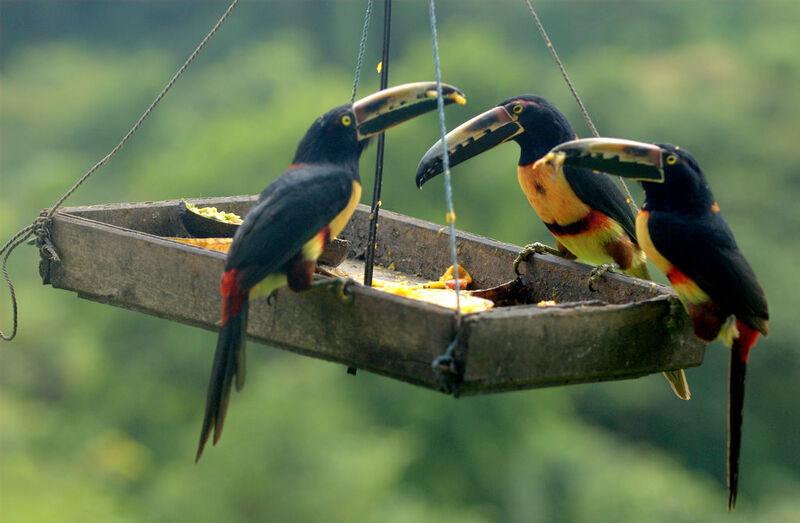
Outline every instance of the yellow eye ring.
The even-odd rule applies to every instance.
[[[666,157],[666,163],[669,165],[673,165],[677,163],[677,157],[674,155],[671,154]]]
[[[520,114],[523,110],[523,106],[520,104],[516,104],[512,109],[512,111],[516,114]]]
[[[342,117],[341,120],[342,125],[347,126],[348,126],[351,124],[352,120],[350,116],[348,115],[346,115]]]

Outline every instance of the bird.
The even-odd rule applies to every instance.
[[[689,315],[695,335],[706,343],[721,338],[731,349],[729,376],[728,456],[728,510],[735,509],[738,492],[745,377],[749,354],[759,335],[767,336],[769,315],[766,298],[753,270],[737,245],[732,231],[725,219],[696,158],[687,150],[675,145],[662,143],[653,144],[612,138],[595,138],[568,142],[555,147],[549,155],[549,161],[593,170],[641,181],[645,194],[645,202],[637,216],[636,227],[640,244],[650,260],[665,274]]]
[[[226,258],[220,287],[222,299],[222,319],[207,394],[205,411],[195,463],[199,460],[212,431],[215,445],[221,436],[233,384],[241,391],[246,380],[245,345],[249,301],[258,296],[269,295],[286,285],[295,292],[311,289],[317,260],[329,240],[339,234],[349,220],[360,198],[359,157],[371,139],[390,127],[438,107],[436,82],[417,82],[404,84],[377,92],[355,102],[333,108],[315,120],[300,141],[290,166],[263,190],[237,230]],[[456,87],[441,83],[444,104],[466,103],[465,97]]]
[[[625,196],[611,178],[594,176],[589,170],[576,167],[564,167],[542,160],[554,146],[576,139],[576,133],[567,118],[553,103],[538,95],[527,94],[510,98],[467,121],[448,133],[445,138],[451,167],[457,165],[500,144],[513,140],[521,147],[517,173],[521,188],[536,213],[556,239],[556,250],[538,243],[530,244],[523,249],[515,262],[515,270],[520,260],[536,252],[548,252],[572,259],[577,258],[601,267],[590,280],[590,284],[613,263],[626,274],[645,279],[650,278],[645,254],[637,243],[634,214]],[[416,171],[416,182],[419,187],[443,171],[441,158],[442,144],[440,139],[421,158]],[[663,372],[675,394],[682,399],[690,400],[691,394],[684,370],[680,369]]]

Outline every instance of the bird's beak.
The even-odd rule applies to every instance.
[[[548,157],[567,166],[579,167],[641,181],[658,182],[664,182],[664,171],[663,158],[668,152],[656,145],[628,140],[611,138],[586,138],[562,143],[551,150]]]
[[[401,85],[379,91],[353,103],[359,141],[380,133],[391,127],[437,108],[437,91],[435,82],[415,82]],[[442,84],[442,92],[445,106],[451,103],[465,104],[466,99],[461,91],[449,84]]]
[[[523,132],[523,126],[516,121],[517,117],[508,112],[504,107],[500,106],[491,109],[463,123],[445,136],[450,166],[454,166],[486,151],[498,145]],[[440,139],[427,151],[420,161],[416,173],[416,182],[419,189],[428,180],[443,172],[442,157],[442,143]]]

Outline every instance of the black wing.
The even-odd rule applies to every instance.
[[[619,223],[632,239],[636,241],[635,218],[631,207],[615,181],[610,176],[603,174],[597,174],[585,169],[564,166],[564,172],[565,178],[579,199],[592,208],[600,211]]]
[[[246,216],[236,233],[226,260],[226,269],[240,269],[239,284],[247,290],[272,272],[280,268],[301,250],[303,245],[332,221],[346,206],[350,199],[353,185],[353,175],[342,166],[330,164],[317,164],[290,169],[285,172],[264,189],[255,205]]]
[[[737,318],[749,326],[766,334],[766,322],[768,318],[768,308],[764,293],[752,269],[738,247],[730,227],[719,213],[709,213],[701,217],[690,217],[675,213],[661,212],[652,210],[648,220],[648,229],[655,248],[679,270],[694,281],[715,303],[730,309]]]

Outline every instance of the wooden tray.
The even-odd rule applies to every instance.
[[[618,274],[605,274],[592,291],[587,286],[590,266],[547,255],[539,255],[519,266],[530,304],[501,307],[464,316],[455,354],[462,373],[454,387],[457,394],[473,394],[605,380],[632,378],[660,371],[701,365],[705,346],[693,336],[687,317],[670,288]],[[64,208],[53,216],[50,234],[61,261],[41,260],[40,271],[45,284],[77,292],[80,297],[216,331],[221,311],[219,288],[224,254],[164,239],[168,236],[185,236],[177,201],[170,201]],[[440,378],[430,363],[445,351],[457,332],[453,310],[385,293],[359,285],[351,285],[348,302],[324,287],[299,294],[281,288],[271,305],[261,298],[250,304],[248,334],[251,340],[313,357],[329,360],[442,391]],[[388,211],[380,211],[376,263],[412,276],[436,280],[450,264],[447,234],[440,234],[440,226]],[[459,263],[471,273],[475,288],[493,287],[516,278],[511,265],[520,247],[458,231]],[[360,205],[341,236],[352,243],[347,263],[363,263],[369,208]],[[192,198],[195,203],[245,215],[256,197]],[[536,302],[555,299],[559,306],[539,307]]]

